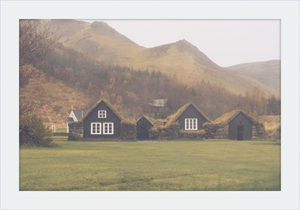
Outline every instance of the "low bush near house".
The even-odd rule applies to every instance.
[[[179,133],[180,127],[179,123],[171,123],[171,124],[164,126],[161,127],[161,136],[160,134],[161,139],[175,139],[179,138]]]
[[[40,146],[44,147],[51,146],[56,146],[56,145],[53,141],[51,135],[51,129],[47,128],[44,126],[42,118],[40,118],[34,115],[31,115],[26,117],[20,122],[19,135],[19,142],[20,146],[24,145],[33,146]]]
[[[122,120],[120,125],[121,129],[121,131],[120,138],[123,139],[130,139],[128,140],[136,139],[137,132],[136,129],[136,123],[132,120],[125,119],[127,120]]]
[[[180,130],[179,133],[180,138],[189,139],[203,139],[205,135],[205,131],[204,129],[200,129],[202,130],[192,131]]]

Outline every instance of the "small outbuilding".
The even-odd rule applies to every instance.
[[[150,120],[145,117],[145,116],[143,116],[136,121],[137,131],[137,138],[140,139],[149,139],[149,129],[154,126],[153,125],[150,121]]]
[[[226,139],[239,140],[250,140],[253,138],[261,138],[265,136],[265,132],[264,125],[260,123],[253,117],[241,110],[234,110],[234,111],[223,114],[221,117],[217,118],[214,122],[210,123],[206,123],[203,125],[207,135],[210,138]]]
[[[253,120],[246,114],[242,111],[240,111],[228,121],[229,129],[229,139],[245,140],[249,140],[252,139],[252,125],[254,124],[254,120]]]
[[[142,139],[140,140],[147,139],[151,138],[150,129],[155,129],[159,127],[159,126],[163,126],[166,122],[166,120],[160,119],[155,119],[145,115],[141,117],[136,121],[137,137],[137,139]]]

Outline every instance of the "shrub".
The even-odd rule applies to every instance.
[[[161,127],[161,133],[160,137],[163,139],[174,139],[179,138],[179,133],[180,127],[179,123],[171,123],[171,124],[164,126]]]
[[[122,120],[120,125],[121,127],[121,131],[120,138],[123,139],[136,139],[137,132],[136,128],[136,124],[135,121],[127,119],[126,120]]]
[[[160,131],[159,127],[151,127],[148,132],[149,132],[149,138],[152,139],[158,139],[160,135]]]
[[[204,129],[200,129],[200,130],[191,131],[181,130],[179,131],[180,135],[180,137],[183,137],[185,139],[203,139],[205,135],[205,131]]]
[[[45,127],[43,123],[43,120],[35,115],[29,115],[24,118],[20,123],[19,134],[19,142],[20,146],[22,145],[41,146],[45,147],[50,146],[56,146],[56,145],[53,141],[51,135],[51,131],[50,129]]]

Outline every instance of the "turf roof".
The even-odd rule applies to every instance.
[[[163,121],[149,117],[150,116],[143,116],[154,126],[159,126],[163,125]]]
[[[250,119],[254,122],[257,121],[253,116],[251,116],[245,112],[241,110],[233,110],[235,111],[228,112],[224,114],[212,122],[215,124],[226,124],[228,123],[234,118],[241,112],[243,113]]]
[[[175,123],[180,116],[190,105],[194,106],[197,111],[209,122],[211,122],[211,120],[207,117],[205,116],[203,112],[198,109],[193,103],[188,103],[186,104],[179,109],[177,109],[179,110],[167,118],[168,119],[168,123],[167,121],[166,126],[171,125],[169,124]]]
[[[123,119],[122,115],[107,101],[104,99],[102,99],[100,100],[91,107],[87,112],[84,117],[79,120],[78,122],[81,121],[85,120],[89,115],[97,106],[102,100],[112,111],[113,112],[115,113],[118,118],[122,121]]]

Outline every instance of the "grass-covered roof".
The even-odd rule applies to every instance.
[[[230,122],[233,118],[241,112],[242,112],[249,118],[254,122],[257,121],[254,117],[250,115],[243,111],[239,110],[233,110],[235,111],[228,112],[224,114],[212,122],[215,124],[226,124]]]
[[[167,120],[168,120],[166,124],[166,126],[167,126],[175,122],[178,118],[190,105],[194,106],[197,111],[209,122],[211,122],[211,120],[209,118],[204,115],[204,113],[199,110],[195,105],[191,103],[188,103],[186,104],[177,110],[178,111],[168,117]]]
[[[79,120],[78,122],[80,121],[84,121],[89,115],[97,106],[102,100],[112,111],[113,112],[115,113],[118,118],[122,121],[123,119],[122,115],[107,101],[104,99],[102,99],[100,100],[93,105],[87,112],[84,117]]]
[[[155,119],[148,116],[144,116],[153,126],[157,127],[158,126],[162,126],[164,121],[165,120]]]

